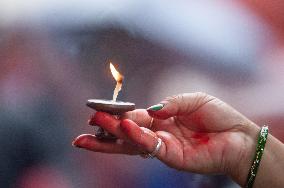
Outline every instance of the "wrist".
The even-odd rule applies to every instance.
[[[244,127],[241,131],[242,136],[242,140],[237,147],[241,148],[240,149],[235,151],[238,151],[233,159],[230,164],[231,164],[229,169],[228,175],[241,186],[244,187],[246,183],[248,174],[253,161],[256,150],[257,141],[260,130],[261,129],[257,125],[250,121],[249,125],[245,126]]]

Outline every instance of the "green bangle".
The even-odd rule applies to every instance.
[[[254,182],[257,172],[264,150],[268,134],[268,126],[263,126],[260,132],[258,137],[258,141],[256,149],[256,154],[255,154],[253,162],[248,175],[247,182],[245,187],[248,188],[252,188],[254,183]]]

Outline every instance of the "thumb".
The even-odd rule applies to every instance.
[[[185,93],[169,97],[168,97],[159,103],[148,108],[147,109],[148,114],[153,117],[159,119],[166,119],[174,116],[178,116],[187,115],[199,109],[200,107],[214,99],[214,97],[202,92],[197,92],[195,93]]]

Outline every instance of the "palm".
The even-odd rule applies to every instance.
[[[201,172],[215,172],[223,170],[226,162],[223,159],[230,157],[225,155],[235,155],[239,151],[227,152],[231,149],[237,148],[234,143],[240,143],[242,140],[242,135],[238,130],[239,123],[247,120],[239,114],[236,114],[241,118],[237,123],[235,115],[231,115],[231,119],[225,114],[226,119],[219,115],[220,114],[228,113],[235,114],[236,112],[232,113],[233,108],[218,100],[213,100],[198,108],[197,110],[185,116],[178,116],[164,120],[158,120],[154,125],[154,129],[157,131],[164,131],[169,134],[168,147],[167,155],[162,160],[170,166],[181,169]]]

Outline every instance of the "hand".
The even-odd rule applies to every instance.
[[[91,118],[90,124],[95,124],[100,126],[120,139],[116,142],[102,141],[91,135],[81,135],[74,141],[74,145],[97,152],[114,153],[120,153],[134,155],[145,153],[151,153],[155,148],[157,144],[157,137],[162,138],[162,145],[156,157],[165,163],[169,166],[177,169],[200,173],[224,173],[231,176],[240,184],[244,184],[253,157],[259,128],[252,122],[227,104],[212,96],[202,93],[188,93],[167,98],[158,104],[151,107],[146,110],[141,109],[126,113],[120,120],[116,119],[112,116],[106,113],[98,112]],[[149,127],[152,116],[154,118],[153,125]]]

